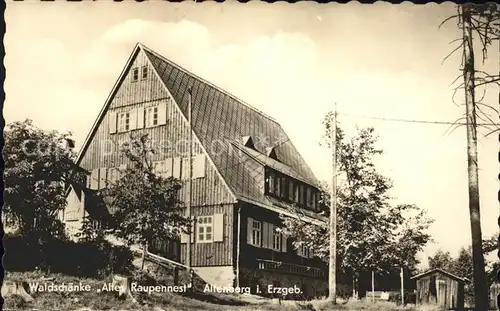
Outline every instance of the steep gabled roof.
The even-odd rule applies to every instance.
[[[470,281],[466,278],[457,276],[451,273],[444,270],[438,268],[434,268],[420,274],[411,277],[411,279],[419,279],[426,276],[436,272],[447,276],[455,280],[464,282],[468,282]]]
[[[282,128],[275,120],[245,103],[239,99],[142,45],[143,49],[181,110],[187,117],[188,101],[188,88],[192,87],[192,110],[193,130],[204,146],[210,146],[215,140],[219,143],[230,141],[240,141],[241,137],[248,136],[256,139],[254,148],[263,154],[267,154],[267,149],[272,148],[273,152],[280,161],[294,169],[306,182],[317,184],[316,178]],[[236,164],[239,159],[226,152],[221,155],[215,155],[220,152],[212,152],[211,156],[230,185],[236,185],[241,173]],[[245,190],[235,186],[236,194],[244,194]],[[235,166],[227,166],[233,162]]]
[[[105,113],[114,95],[129,69],[133,58],[142,50],[149,60],[157,75],[161,80],[186,118],[188,114],[188,100],[190,92],[192,99],[192,126],[195,136],[199,139],[229,188],[238,199],[266,206],[278,206],[263,195],[255,181],[255,172],[247,163],[254,161],[256,157],[246,152],[246,156],[232,151],[234,141],[241,145],[242,138],[248,137],[244,143],[249,146],[244,148],[263,156],[274,165],[279,165],[286,168],[292,176],[312,185],[318,185],[317,180],[311,170],[290,140],[282,128],[275,120],[207,81],[176,64],[141,44],[137,44],[127,64],[121,74],[98,117],[81,150],[77,160],[79,164]],[[269,158],[266,152],[272,148],[272,156],[280,161]],[[229,152],[220,152],[221,148],[225,148]],[[217,148],[210,148],[216,144]]]

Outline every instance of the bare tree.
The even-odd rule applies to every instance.
[[[488,310],[488,291],[484,260],[480,219],[480,210],[477,141],[478,125],[477,118],[484,122],[481,126],[491,129],[486,136],[498,130],[498,124],[491,119],[490,115],[492,111],[498,114],[498,110],[482,101],[485,96],[486,89],[479,100],[476,95],[478,88],[493,84],[500,84],[500,75],[478,70],[476,68],[474,45],[474,35],[480,42],[483,64],[488,56],[488,51],[494,41],[500,39],[500,8],[498,4],[491,3],[486,5],[478,5],[466,4],[458,6],[457,14],[446,19],[443,23],[454,18],[458,18],[458,27],[462,32],[462,36],[453,42],[460,42],[459,46],[452,51],[445,59],[457,51],[462,50],[462,62],[461,75],[455,81],[463,77],[463,82],[455,90],[454,97],[458,89],[463,89],[465,101],[465,114],[467,138],[468,177],[469,185],[469,209],[471,229],[473,269],[475,310]]]

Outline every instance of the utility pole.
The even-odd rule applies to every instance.
[[[332,160],[332,181],[330,209],[330,242],[329,249],[330,247],[329,260],[329,296],[328,298],[332,304],[336,304],[336,247],[337,239],[336,232],[337,214],[336,205],[337,201],[336,166],[337,161],[336,156],[336,113],[337,115],[336,102],[332,120],[330,124],[331,136]]]
[[[372,289],[371,287],[372,293],[372,300],[374,303],[375,299],[375,281],[374,270],[371,271],[372,281],[372,285],[371,283]]]
[[[488,310],[488,292],[482,244],[482,236],[480,218],[480,204],[479,195],[478,172],[477,136],[476,113],[475,90],[475,64],[473,46],[471,14],[472,15],[470,4],[460,5],[461,13],[463,36],[463,54],[464,66],[463,70],[466,112],[467,146],[468,163],[469,205],[472,245],[473,269],[475,306],[475,310]]]
[[[189,133],[189,137],[188,141],[189,147],[188,146],[189,152],[189,176],[187,186],[188,195],[187,210],[187,217],[189,220],[190,224],[188,241],[187,241],[186,264],[189,270],[191,276],[191,241],[193,234],[193,222],[191,218],[192,189],[192,128],[192,90],[190,86],[188,89],[188,113]]]
[[[403,267],[401,267],[400,272],[400,277],[401,289],[400,294],[401,292],[401,303],[403,307],[405,302],[404,297],[404,272]]]

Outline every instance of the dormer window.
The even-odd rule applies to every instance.
[[[296,205],[314,210],[318,210],[318,201],[320,197],[319,190],[315,187],[300,181],[266,166],[265,177],[265,194]]]
[[[132,71],[132,82],[134,82],[138,81],[139,75],[139,68],[133,68]]]
[[[266,155],[271,158],[279,161],[276,154],[275,147],[269,147],[267,148],[266,149]]]
[[[256,150],[255,147],[254,143],[251,137],[252,136],[245,136],[243,137],[242,138],[242,144],[246,147]]]

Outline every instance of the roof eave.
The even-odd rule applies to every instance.
[[[275,207],[271,205],[262,203],[242,196],[238,196],[238,200],[241,201],[255,205],[278,213],[286,216],[298,219],[299,217],[293,213],[284,209],[284,208]],[[305,215],[304,214],[301,218],[301,219],[308,223],[318,225],[323,227],[327,227],[327,222],[319,219],[313,218],[309,216]]]
[[[75,163],[79,165],[85,153],[97,130],[105,115],[114,96],[125,77],[125,75],[132,63],[134,56],[143,46],[141,43],[137,43],[130,55],[119,77],[116,81],[103,106],[97,117],[80,150],[77,156]]]

